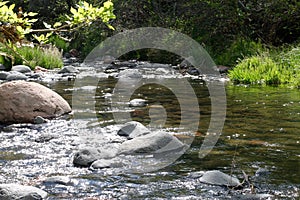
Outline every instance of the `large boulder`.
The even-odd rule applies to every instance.
[[[0,184],[0,200],[18,199],[35,200],[45,199],[46,198],[48,194],[44,191],[38,188],[31,186],[26,186],[15,184]]]
[[[12,81],[0,85],[0,103],[1,107],[0,112],[0,123],[8,124],[17,123],[33,123],[35,118],[35,117],[39,116],[48,119],[57,117],[67,113],[71,113],[71,109],[68,103],[59,95],[55,92],[48,88],[40,84],[32,82],[20,81]]]

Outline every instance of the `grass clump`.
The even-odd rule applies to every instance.
[[[44,68],[49,69],[59,68],[63,67],[62,54],[56,47],[50,45],[46,45],[48,46],[42,47],[22,46],[17,48],[9,49],[2,46],[0,49],[0,53],[9,55],[14,58],[9,60],[12,63],[5,63],[0,60],[0,64],[1,63],[5,65],[9,68],[13,65],[22,64],[28,65],[33,70],[36,66],[40,66]]]
[[[279,53],[275,51],[271,55],[267,52],[262,53],[245,58],[240,61],[229,73],[229,77],[234,83],[251,84],[274,85],[280,85],[284,84],[289,86],[300,87],[300,47],[295,47],[288,50],[282,51]]]
[[[18,49],[17,52],[25,58],[29,63],[27,63],[32,69],[36,66],[40,66],[47,69],[61,68],[63,65],[62,56],[61,52],[55,47],[50,45],[49,46],[43,47],[30,47],[24,46]],[[16,59],[16,64],[25,64],[23,60],[21,58],[17,58],[19,59]]]

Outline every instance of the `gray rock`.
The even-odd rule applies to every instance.
[[[31,186],[26,186],[15,184],[0,184],[0,200],[20,199],[33,200],[39,200],[47,198],[48,193],[38,188]]]
[[[6,80],[10,81],[19,80],[27,80],[28,78],[27,76],[20,72],[14,71],[13,72],[9,74],[6,78]]]
[[[266,168],[260,168],[256,171],[255,176],[256,177],[265,177],[269,175],[270,173],[270,171]]]
[[[123,127],[119,130],[117,134],[120,136],[124,136],[128,138],[129,139],[131,139],[148,134],[150,133],[150,130],[148,129],[142,124],[136,121],[133,121],[125,123]]]
[[[81,150],[74,155],[73,162],[74,165],[80,167],[88,167],[95,161],[101,159],[109,159],[115,157],[117,153],[117,150],[111,149],[99,148],[95,148],[89,147],[91,148],[86,148]]]
[[[43,183],[48,184],[53,184],[68,185],[72,185],[72,182],[70,178],[65,176],[52,176],[54,177],[50,177],[43,181]]]
[[[7,82],[0,85],[0,103],[1,107],[0,112],[0,122],[5,124],[16,123],[33,123],[35,117],[39,116],[47,119],[57,117],[67,113],[71,113],[71,109],[68,103],[59,95],[55,92],[48,88],[40,84],[32,82],[20,81],[10,81],[12,82]]]
[[[34,119],[33,123],[36,124],[41,124],[46,122],[46,121],[43,117],[39,116],[36,116]]]
[[[120,147],[119,153],[122,154],[146,154],[150,153],[157,154],[176,151],[181,150],[185,147],[185,145],[175,137],[168,133],[159,131],[160,132],[155,132],[145,135],[138,137],[136,137],[131,140],[126,141],[121,144]]]
[[[16,71],[22,73],[26,73],[31,72],[31,68],[25,65],[15,65],[17,66],[13,66],[11,69],[11,71]]]
[[[5,70],[6,70],[6,67],[2,64],[0,64],[0,71]]]
[[[132,99],[129,103],[130,106],[135,107],[141,107],[145,106],[146,100],[142,99]]]
[[[123,165],[123,164],[120,159],[116,158],[112,158],[114,159],[99,159],[93,162],[90,167],[92,168],[90,169],[98,169],[109,168],[113,168],[122,167]]]
[[[80,72],[75,68],[76,67],[69,65],[71,66],[66,66],[62,68],[64,69],[62,69],[57,73],[60,74],[66,74],[64,73],[71,74],[75,74]]]
[[[10,75],[10,72],[2,71],[0,71],[0,80],[6,80],[8,75]]]
[[[214,171],[209,171],[205,172],[201,178],[200,177],[200,182],[208,184],[222,186],[233,187],[237,187],[241,185],[240,181],[236,178],[228,175],[218,170],[212,170]]]

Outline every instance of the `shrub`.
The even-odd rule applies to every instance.
[[[235,66],[238,62],[238,61],[251,56],[266,51],[266,49],[262,44],[260,41],[256,42],[249,39],[244,38],[240,37],[241,38],[236,39],[224,52],[219,55],[215,56],[216,57],[215,62],[218,64],[228,66]]]
[[[295,47],[293,48],[289,48],[289,50],[284,50],[279,53],[277,51],[273,51],[272,56],[268,53],[262,53],[254,56],[248,57],[240,61],[234,69],[229,72],[229,77],[232,81],[236,83],[253,84],[259,84],[276,85],[285,84],[289,86],[300,87],[300,47]]]

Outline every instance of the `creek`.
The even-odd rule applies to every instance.
[[[104,132],[108,142],[114,140],[109,134],[119,128],[114,119],[114,113],[122,111],[128,113],[134,121],[138,121],[146,125],[150,123],[149,110],[151,105],[162,105],[166,114],[165,123],[158,121],[165,130],[177,131],[181,120],[180,105],[172,91],[165,87],[158,84],[150,84],[140,87],[132,94],[131,99],[141,98],[146,100],[146,106],[138,107],[131,107],[126,104],[118,110],[112,109],[108,100],[116,85],[118,79],[113,77],[99,79],[97,88],[88,85],[82,88],[74,88],[74,80],[65,80],[43,83],[61,95],[71,104],[74,90],[80,89],[84,92],[96,89],[95,99],[83,98],[82,104],[94,103],[96,109],[92,110],[76,105],[71,105],[81,113],[79,117],[52,120],[47,123],[39,125],[21,124],[1,128],[0,147],[0,183],[18,183],[38,186],[50,194],[49,199],[114,199],[232,199],[232,189],[202,184],[191,175],[197,171],[217,170],[236,175],[242,182],[243,178],[242,170],[251,177],[257,191],[274,195],[277,199],[299,199],[300,181],[300,93],[298,89],[291,89],[276,87],[247,86],[243,85],[235,86],[225,82],[227,106],[226,118],[222,134],[212,151],[202,159],[197,157],[211,119],[211,102],[206,82],[200,79],[187,78],[188,82],[193,88],[198,100],[200,111],[200,117],[198,130],[190,147],[180,158],[168,166],[155,171],[142,173],[121,173],[112,168],[96,170],[74,167],[72,161],[75,152],[83,145],[82,138],[78,133],[78,129],[83,129],[88,133]],[[53,176],[71,177],[70,183],[66,184],[44,183],[44,179]],[[265,168],[268,173],[255,179],[255,172],[260,168]],[[97,126],[86,127],[92,117],[96,114],[98,122]],[[178,87],[180,79],[175,82],[174,87]]]

